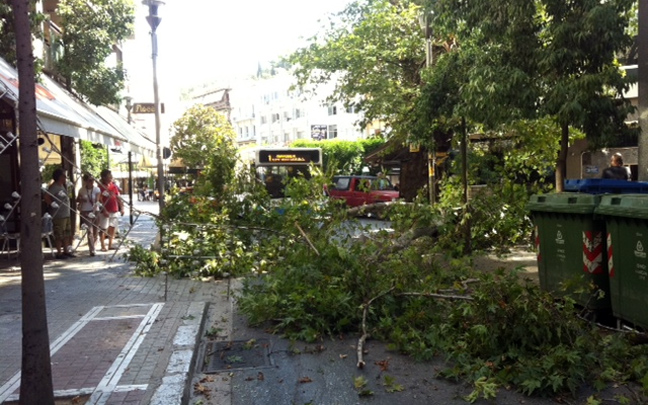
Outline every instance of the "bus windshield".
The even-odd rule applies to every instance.
[[[320,148],[261,148],[256,151],[255,162],[256,177],[264,183],[267,190],[272,198],[279,198],[284,197],[284,191],[285,185],[290,178],[302,177],[307,179],[311,178],[310,167],[313,165],[322,167],[322,153]]]

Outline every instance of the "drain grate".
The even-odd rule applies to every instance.
[[[215,373],[223,371],[249,369],[254,368],[267,367],[271,366],[269,355],[269,350],[270,342],[266,339],[253,340],[253,339],[246,341],[212,342],[207,343],[202,364],[204,373]]]

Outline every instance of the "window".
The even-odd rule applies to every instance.
[[[328,115],[337,115],[337,110],[336,106],[332,105],[331,105],[329,106],[328,107]]]
[[[357,113],[358,109],[356,105],[355,104],[351,104],[346,108],[346,112],[350,114]]]
[[[334,189],[341,190],[348,190],[349,188],[350,182],[350,178],[346,177],[342,177],[334,180]]]
[[[328,138],[330,139],[337,138],[338,134],[337,127],[337,125],[329,125],[328,128]]]
[[[300,109],[295,109],[295,111],[294,115],[295,119],[300,118],[302,115],[302,111],[301,113]]]
[[[267,117],[265,116],[261,116],[261,124],[266,124],[267,122]]]
[[[274,123],[280,121],[280,115],[279,113],[275,113],[273,114],[272,115],[272,123]]]

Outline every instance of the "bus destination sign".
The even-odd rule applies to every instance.
[[[263,150],[259,151],[259,163],[264,164],[273,164],[280,165],[284,164],[305,165],[312,163],[319,164],[320,162],[320,155],[318,150],[309,149],[301,150],[292,149],[288,150]]]
[[[274,155],[269,155],[268,158],[269,162],[274,163],[305,163],[306,159],[302,156],[298,156],[297,154],[278,154]]]

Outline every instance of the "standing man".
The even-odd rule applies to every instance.
[[[119,212],[123,217],[124,211],[123,202],[119,196],[120,192],[118,187],[115,184],[110,170],[104,169],[101,173],[101,177],[99,185],[100,192],[99,201],[101,205],[100,212],[100,226],[101,230],[100,239],[102,251],[113,250],[118,249],[113,244],[115,232],[119,224]],[[106,249],[105,240],[106,233],[108,237],[108,249]]]
[[[603,170],[602,177],[604,179],[629,180],[631,180],[630,172],[629,169],[623,166],[623,156],[619,153],[614,153],[611,158],[611,166]]]
[[[53,233],[57,252],[56,259],[66,259],[72,257],[76,257],[72,252],[72,233],[70,217],[70,201],[67,188],[67,177],[63,169],[58,168],[54,171],[52,177],[53,181],[44,197],[49,208],[49,212],[53,219]]]
[[[100,191],[99,187],[95,186],[93,176],[86,172],[83,176],[83,185],[80,190],[77,197],[78,209],[81,214],[81,218],[82,222],[87,228],[88,245],[90,256],[95,256],[95,244],[99,233],[98,220],[98,202]]]

